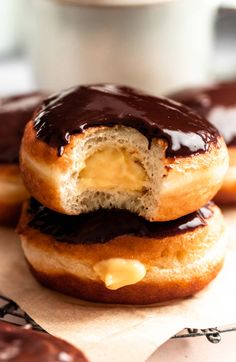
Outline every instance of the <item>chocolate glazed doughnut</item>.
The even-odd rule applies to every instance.
[[[19,152],[21,140],[24,130],[25,125],[32,117],[33,113],[42,100],[42,94],[38,93],[32,93],[28,94],[0,99],[0,223],[4,223],[11,224],[15,223],[19,215],[20,208],[23,201],[28,197],[20,175],[19,164]]]
[[[221,186],[224,175],[228,166],[228,154],[224,141],[216,129],[203,118],[178,103],[162,98],[154,97],[128,87],[106,84],[76,87],[54,95],[46,99],[33,118],[26,126],[21,149],[21,168],[25,184],[30,194],[44,205],[61,213],[75,215],[103,208],[120,208],[129,210],[151,221],[165,221],[179,218],[198,209],[211,199]]]
[[[205,117],[217,128],[224,138],[229,152],[229,168],[225,176],[222,187],[215,197],[215,201],[222,203],[236,203],[236,81],[234,81],[215,84],[205,87],[199,87],[183,90],[170,95],[170,97],[186,105]]]
[[[141,217],[126,210],[100,210],[90,213],[72,216],[62,215],[43,206],[35,200],[31,200],[24,205],[20,222],[18,226],[18,232],[21,238],[24,254],[34,275],[40,283],[50,288],[75,297],[97,302],[129,304],[147,304],[168,301],[177,298],[189,296],[205,287],[218,273],[222,266],[226,243],[224,219],[218,207],[210,203],[193,213],[178,219],[166,222],[150,222]]]
[[[13,326],[4,322],[0,322],[0,361],[19,362],[88,362],[82,352],[66,342],[62,340],[49,335],[50,334],[36,332],[32,330],[28,330],[18,327]]]

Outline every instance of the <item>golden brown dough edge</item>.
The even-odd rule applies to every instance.
[[[230,146],[228,147],[229,157],[229,168],[226,174],[221,188],[217,194],[216,195],[214,199],[215,202],[221,205],[231,205],[236,204],[236,146]]]
[[[22,203],[27,199],[28,195],[23,185],[23,181],[21,180],[20,171],[19,165],[15,164],[0,164],[0,185],[1,189],[0,196],[0,224],[8,226],[15,226],[19,220]]]
[[[67,295],[89,301],[94,302],[117,304],[127,304],[142,305],[158,303],[170,301],[176,299],[187,297],[192,295],[199,291],[209,284],[217,275],[223,266],[223,258],[212,266],[210,271],[208,273],[192,278],[191,282],[179,283],[171,281],[167,284],[163,283],[140,282],[134,285],[130,285],[116,290],[110,290],[106,288],[102,282],[91,280],[84,280],[68,274],[60,275],[43,273],[39,271],[35,270],[33,266],[29,264],[32,272],[36,279],[43,285],[49,288]]]

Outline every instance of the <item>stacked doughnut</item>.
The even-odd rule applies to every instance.
[[[217,274],[222,267],[226,242],[224,220],[219,208],[210,201],[221,187],[228,164],[227,146],[214,126],[207,122],[204,118],[178,103],[167,99],[154,97],[128,87],[104,84],[76,87],[51,96],[45,100],[25,129],[21,150],[21,171],[27,189],[32,197],[24,206],[18,228],[25,256],[34,275],[40,283],[55,290],[84,299],[98,302],[132,304],[149,304],[189,296],[206,286]]]
[[[22,95],[2,98],[0,100],[0,182],[0,224],[15,224],[19,216],[22,202],[28,197],[20,175],[19,162],[19,154],[20,144],[25,125],[32,117],[33,113],[42,100],[43,96],[41,93],[31,93]]]
[[[204,87],[198,87],[179,91],[170,95],[170,97],[186,105],[194,110],[204,117],[217,128],[222,135],[228,147],[229,155],[229,168],[226,174],[222,187],[215,198],[216,201],[223,204],[236,203],[236,80],[228,82],[214,84]]]

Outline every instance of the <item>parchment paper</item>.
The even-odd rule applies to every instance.
[[[224,211],[230,231],[230,240],[224,268],[217,278],[213,281],[211,285],[193,297],[177,301],[167,305],[144,307],[107,306],[83,302],[51,291],[40,286],[31,275],[25,262],[20,246],[19,239],[12,230],[0,227],[0,289],[3,294],[12,299],[40,325],[51,334],[60,337],[81,348],[92,362],[134,362],[143,362],[163,343],[173,335],[186,327],[193,328],[206,328],[236,323],[236,209],[229,209]]]

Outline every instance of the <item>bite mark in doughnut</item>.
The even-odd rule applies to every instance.
[[[73,88],[46,99],[31,122],[26,126],[21,151],[21,168],[25,184],[30,194],[46,206],[61,213],[74,215],[92,211],[101,208],[124,208],[140,215],[150,221],[165,221],[175,219],[192,212],[201,207],[213,197],[221,186],[228,164],[228,153],[224,142],[218,131],[203,118],[178,103],[162,98],[157,98],[127,87],[111,85],[94,85]]]

